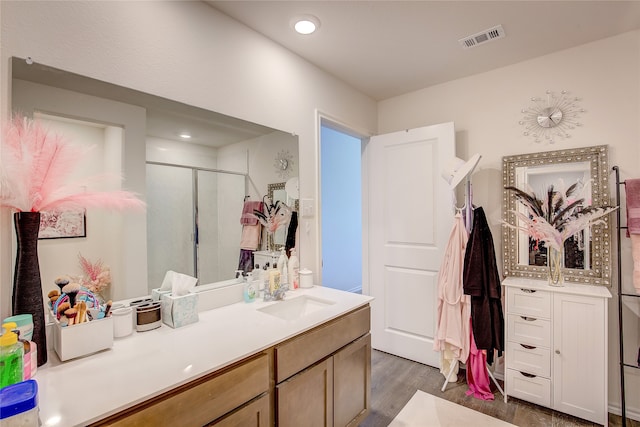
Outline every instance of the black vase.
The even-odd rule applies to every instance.
[[[32,314],[34,326],[32,341],[37,344],[38,354],[37,366],[41,366],[47,362],[47,351],[44,306],[38,256],[38,235],[40,224],[40,212],[18,212],[13,215],[17,239],[17,250],[13,284],[12,303],[13,315],[24,314]]]

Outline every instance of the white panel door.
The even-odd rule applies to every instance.
[[[368,259],[369,294],[376,298],[372,303],[372,344],[373,348],[433,366],[439,367],[439,353],[432,350],[436,324],[438,271],[453,223],[452,199],[448,184],[441,176],[441,171],[455,155],[455,136],[453,123],[442,124],[372,137],[366,147],[368,162],[367,171],[369,248]]]

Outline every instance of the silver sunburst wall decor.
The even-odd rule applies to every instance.
[[[276,174],[281,178],[286,180],[290,176],[294,162],[292,154],[288,150],[284,150],[279,151],[275,158],[274,162],[274,166]]]
[[[554,144],[558,138],[565,139],[571,136],[569,131],[583,125],[578,120],[579,116],[586,111],[578,105],[579,98],[570,96],[569,92],[563,90],[559,94],[547,89],[545,97],[532,97],[530,106],[521,110],[524,116],[518,123],[524,127],[523,135],[533,137],[536,143],[547,142],[550,144]]]

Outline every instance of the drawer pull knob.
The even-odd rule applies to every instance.
[[[536,321],[537,319],[532,317],[522,316],[520,316],[523,320],[528,321]]]
[[[535,293],[536,291],[537,290],[529,289],[520,288],[521,291],[525,293]]]
[[[556,349],[555,352],[556,354],[560,355],[561,354],[559,349]]]
[[[536,347],[534,346],[522,344],[520,344],[523,348],[528,349],[536,349]]]
[[[522,375],[528,378],[534,378],[537,376],[532,374],[531,374],[520,371],[521,375]]]

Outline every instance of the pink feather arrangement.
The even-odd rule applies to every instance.
[[[557,190],[553,185],[549,187],[543,199],[539,199],[533,191],[526,192],[515,187],[504,187],[508,190],[511,190],[518,201],[526,208],[526,212],[512,211],[517,217],[517,226],[506,222],[507,226],[524,231],[535,240],[544,242],[545,246],[561,251],[566,240],[581,231],[593,225],[604,223],[603,217],[617,209],[617,207],[604,206],[600,207],[583,206],[584,198],[576,198],[576,193],[582,193],[591,188],[579,182],[564,190],[564,184],[561,179],[557,187],[562,190]]]
[[[88,182],[100,181],[102,177],[91,177],[85,182],[67,182],[72,172],[83,160],[86,156],[88,149],[70,143],[60,135],[49,132],[39,121],[16,115],[3,126],[0,144],[0,207],[10,208],[15,211],[30,212],[61,210],[77,210],[96,207],[118,210],[130,208],[137,209],[144,209],[145,205],[135,194],[128,191],[95,191],[86,189]]]

